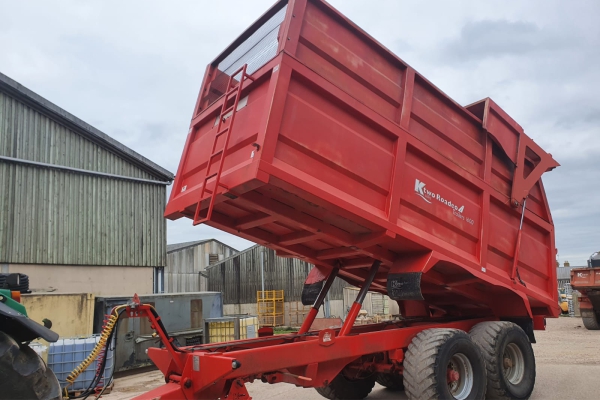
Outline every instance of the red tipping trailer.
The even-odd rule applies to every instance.
[[[278,250],[278,255],[302,258],[316,265],[307,280],[303,297],[315,305],[299,334],[190,348],[184,373],[193,374],[188,387],[171,380],[188,398],[211,398],[246,395],[243,383],[257,378],[271,383],[283,381],[318,388],[327,397],[343,397],[339,382],[358,394],[356,378],[378,374],[381,382],[398,382],[403,374],[410,398],[425,396],[418,383],[427,377],[413,376],[407,365],[422,343],[462,341],[480,343],[479,335],[504,335],[517,330],[533,341],[533,329],[544,329],[544,317],[556,317],[559,313],[555,272],[554,228],[541,176],[559,164],[524,133],[523,129],[490,98],[462,107],[324,1],[318,0],[279,1],[207,67],[165,216],[171,219],[186,217]],[[340,331],[310,332],[310,325],[331,282],[336,275],[359,287],[385,293],[399,302],[403,323],[353,329],[352,324],[362,301],[360,294]],[[477,378],[486,371],[478,371],[477,351],[465,350],[447,363],[440,388],[458,399],[480,394]],[[516,351],[498,350],[500,377],[515,386],[528,385],[517,398],[531,389],[529,347],[516,340]],[[165,350],[154,350],[154,359],[167,377],[178,374],[160,357],[170,358]],[[467,332],[474,326],[473,341],[454,327]]]

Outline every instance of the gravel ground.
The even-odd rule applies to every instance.
[[[536,385],[531,399],[593,399],[600,398],[600,341],[600,331],[586,331],[580,318],[568,318],[548,319],[546,331],[536,331],[537,343],[533,345],[537,364],[537,374]],[[116,379],[112,393],[102,397],[107,400],[122,400],[129,399],[161,385],[165,380],[159,371],[152,371]],[[269,385],[259,382],[247,385],[250,394],[255,400],[270,399],[303,400],[323,400],[321,396],[312,389],[305,389],[286,384]],[[368,399],[406,399],[404,393],[391,392],[377,384]]]

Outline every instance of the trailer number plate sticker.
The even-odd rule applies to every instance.
[[[195,371],[199,371],[200,369],[200,363],[199,356],[193,356],[193,370]]]

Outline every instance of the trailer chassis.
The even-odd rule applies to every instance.
[[[152,306],[140,303],[137,294],[127,308],[128,317],[147,317],[165,347],[148,349],[148,355],[165,376],[165,385],[135,398],[139,400],[204,399],[251,399],[244,383],[258,380],[271,384],[285,382],[301,387],[324,387],[342,372],[349,376],[358,377],[380,372],[402,374],[403,368],[404,352],[413,338],[421,331],[432,328],[453,328],[468,332],[475,324],[495,319],[489,317],[461,319],[441,318],[417,318],[360,326],[353,326],[364,298],[378,270],[380,262],[375,260],[371,268],[368,280],[360,291],[341,329],[309,330],[337,273],[336,269],[332,270],[310,312],[298,333],[179,348],[173,343]]]

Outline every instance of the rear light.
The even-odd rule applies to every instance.
[[[11,291],[11,298],[16,301],[20,303],[21,303],[21,292],[19,291]]]

